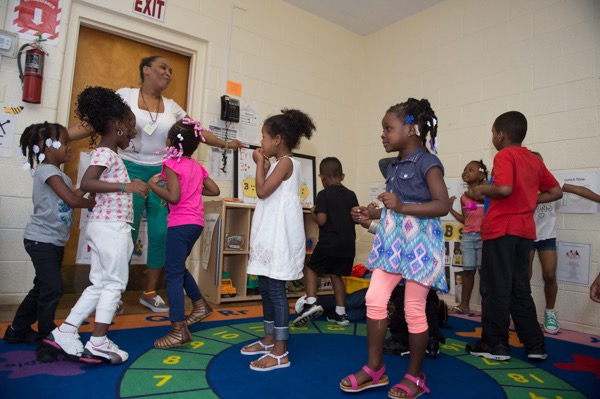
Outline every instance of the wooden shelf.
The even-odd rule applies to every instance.
[[[196,277],[203,295],[211,303],[248,301],[261,299],[260,295],[247,295],[247,268],[249,257],[249,242],[252,218],[254,211],[255,205],[236,202],[214,201],[209,201],[204,204],[204,214],[219,214],[219,220],[213,232],[209,261],[206,270],[201,267]],[[317,241],[319,232],[318,227],[311,217],[310,210],[304,210],[304,223],[306,239],[312,241],[312,246],[306,254],[308,260]],[[227,235],[241,235],[245,237],[245,241],[243,245],[244,250],[225,250],[226,239]],[[221,297],[223,271],[229,273],[232,285],[238,293],[233,297]],[[304,292],[289,293],[287,297],[294,298],[302,296]]]

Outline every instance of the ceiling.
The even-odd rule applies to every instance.
[[[418,13],[445,0],[282,0],[288,3],[360,35],[366,36],[394,23]]]

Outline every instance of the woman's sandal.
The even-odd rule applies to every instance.
[[[241,354],[246,355],[268,354],[270,351],[274,346],[274,344],[267,345],[263,344],[260,340],[257,341],[243,347],[240,351]],[[244,348],[248,348],[253,346],[255,345],[257,344],[263,349],[256,351],[252,351],[244,350]]]
[[[291,361],[290,363],[289,358],[287,363],[281,363],[281,359],[288,356],[289,352],[287,351],[281,355],[275,355],[269,352],[260,357],[257,361],[262,359],[266,357],[270,357],[277,360],[277,364],[267,367],[262,368],[260,367],[254,366],[250,363],[250,369],[257,371],[270,371],[275,369],[284,368],[291,366]]]
[[[453,306],[449,308],[448,311],[449,314],[463,314],[469,311],[463,310],[457,306]]]
[[[388,393],[388,398],[393,399],[415,399],[421,395],[425,393],[430,393],[430,389],[425,385],[426,376],[422,373],[422,378],[418,378],[413,376],[409,374],[405,374],[404,378],[416,384],[417,388],[416,392],[412,392],[410,388],[403,384],[395,384],[392,388]],[[407,395],[405,396],[399,395],[393,390],[394,388],[403,392]]]
[[[363,383],[359,385],[355,375],[351,374],[346,377],[351,382],[351,386],[347,386],[340,382],[340,389],[345,392],[351,393],[360,392],[364,390],[377,387],[382,386],[389,384],[389,379],[384,373],[386,369],[384,364],[379,371],[373,371],[366,365],[361,369],[370,376],[371,380]]]

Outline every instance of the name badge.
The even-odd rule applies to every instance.
[[[143,129],[144,132],[151,136],[154,132],[156,128],[157,127],[155,123],[148,123]]]

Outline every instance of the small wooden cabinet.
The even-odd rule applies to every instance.
[[[236,202],[230,202],[222,201],[209,201],[204,203],[204,214],[219,214],[219,219],[213,232],[208,265],[206,269],[201,267],[196,277],[203,295],[211,303],[231,302],[253,300],[261,300],[260,295],[248,295],[247,290],[248,277],[247,272],[247,266],[249,258],[249,250],[250,234],[252,217],[254,213],[255,205]],[[307,262],[318,239],[319,232],[317,224],[313,221],[310,210],[304,210],[304,225],[307,244],[306,259]],[[223,272],[228,272],[231,285],[236,291],[235,296],[224,297],[221,295],[232,291],[228,281],[222,285]],[[242,245],[238,247],[239,242],[233,239],[228,242],[228,237],[240,236],[244,237]],[[290,293],[289,297],[301,296],[304,292]]]

